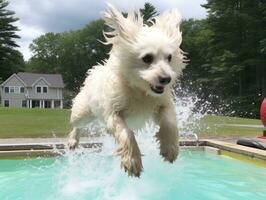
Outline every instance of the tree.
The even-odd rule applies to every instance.
[[[5,0],[0,0],[0,79],[4,80],[10,76],[11,74],[20,70],[23,70],[24,66],[23,55],[14,48],[18,47],[15,40],[19,38],[19,37],[16,33],[18,30],[18,28],[12,24],[18,20],[19,19],[14,17],[14,12],[6,9],[9,3]]]
[[[62,64],[63,69],[62,73],[67,83],[70,90],[77,92],[82,84],[86,76],[86,71],[108,57],[108,53],[110,49],[108,46],[102,44],[100,41],[105,41],[103,36],[102,31],[104,27],[104,23],[103,20],[97,20],[90,23],[82,29],[72,32],[62,34],[62,44],[63,42],[62,54],[60,57]]]
[[[57,33],[45,33],[47,34],[41,36],[38,38],[34,39],[29,48],[32,51],[33,55],[27,65],[26,68],[27,71],[42,73],[60,73],[59,55],[62,47],[62,44],[60,40],[61,36],[61,34]]]
[[[144,5],[144,8],[140,9],[140,12],[143,18],[144,23],[148,25],[151,25],[150,21],[149,23],[148,21],[157,15],[158,15],[158,14],[154,6],[150,3],[146,2]]]
[[[184,71],[181,83],[199,96],[204,101],[208,101],[214,107],[220,107],[226,104],[233,108],[235,115],[249,117],[258,117],[259,105],[266,92],[266,39],[266,2],[261,0],[226,0],[222,1],[216,0],[208,0],[204,6],[208,12],[208,18],[201,20],[184,20],[181,27],[183,38],[181,49],[188,53],[187,56],[189,61],[187,67]],[[220,97],[217,100],[216,96]]]
[[[26,67],[27,71],[46,73],[61,73],[63,77],[67,89],[76,93],[79,89],[85,79],[87,70],[106,58],[107,58],[109,49],[98,40],[105,41],[102,32],[104,25],[103,20],[96,20],[79,30],[60,33],[47,33],[34,40],[30,46],[30,48],[33,54]]]
[[[266,62],[264,49],[265,45],[264,41],[266,36],[266,2],[262,0],[226,0],[222,1],[216,0],[208,0],[204,7],[206,8],[209,14],[207,20],[209,26],[213,33],[212,37],[210,39],[209,53],[206,56],[206,60],[210,68],[209,72],[212,76],[212,82],[211,86],[215,86],[214,88],[221,97],[226,98],[231,101],[233,99],[236,104],[235,108],[239,111],[239,114],[249,116],[253,116],[258,113],[259,102],[261,101],[261,97],[265,97],[266,93]]]
[[[213,33],[209,28],[206,20],[198,20],[191,19],[187,20],[183,20],[181,26],[182,36],[182,40],[181,49],[186,53],[187,61],[188,59],[187,65],[183,72],[182,81],[183,86],[190,90],[195,91],[197,90],[199,86],[203,87],[208,84],[210,74],[209,73],[209,66],[206,62],[206,54],[208,53],[209,41]],[[193,82],[193,84],[189,83]]]

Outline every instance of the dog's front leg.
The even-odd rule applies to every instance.
[[[118,146],[116,150],[116,155],[122,156],[121,157],[121,167],[122,167],[127,171],[129,176],[134,176],[139,177],[142,170],[143,170],[141,158],[141,154],[137,143],[133,132],[128,127],[125,122],[121,117],[117,115],[112,115],[114,116],[109,117],[107,124],[109,131],[112,132],[115,138],[118,143]]]
[[[160,145],[160,154],[163,158],[171,163],[173,163],[176,159],[178,155],[179,146],[179,142],[177,124],[176,118],[175,109],[172,103],[168,105],[160,108],[159,112],[156,114],[155,118],[157,122],[160,127],[159,131],[155,135]]]

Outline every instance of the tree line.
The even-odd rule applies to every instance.
[[[17,34],[18,28],[14,25],[12,24],[17,21],[18,21],[18,18],[14,17],[14,12],[7,9],[7,7],[9,3],[5,0],[0,0],[0,83],[10,76],[13,73],[22,70],[24,70],[25,66],[25,65],[22,54],[15,48],[19,46],[17,45],[15,40],[19,38],[20,38]]]
[[[196,92],[201,99],[211,101],[213,108],[222,103],[231,105],[231,109],[235,110],[235,115],[250,117],[258,117],[260,104],[266,93],[266,1],[262,0],[208,0],[206,4],[202,5],[207,10],[208,14],[207,18],[202,20],[187,20],[183,22],[183,42],[182,47],[188,54],[189,63],[184,74],[182,84],[187,85],[192,91]],[[187,84],[190,80],[194,84]]]
[[[258,117],[259,106],[266,93],[266,2],[262,0],[207,0],[207,4],[201,5],[206,9],[208,14],[206,18],[201,20],[193,19],[183,20],[181,28],[183,37],[183,41],[181,47],[183,51],[187,53],[188,64],[180,81],[182,87],[196,94],[203,101],[208,101],[213,108],[218,107],[222,104],[230,105],[234,111],[234,115],[249,117]],[[47,33],[33,40],[30,46],[33,56],[23,65],[18,52],[18,59],[17,65],[6,64],[2,66],[2,55],[0,50],[0,77],[2,80],[15,71],[22,70],[30,72],[49,73],[62,73],[66,85],[67,93],[74,95],[80,88],[86,75],[86,72],[90,67],[107,58],[110,47],[103,45],[100,41],[104,41],[102,30],[108,29],[104,25],[103,21],[100,19],[91,22],[82,29],[60,33]],[[149,26],[148,19],[158,14],[155,7],[150,3],[146,3],[140,11]],[[5,29],[0,22],[0,30]],[[0,0],[0,4],[7,1]],[[2,9],[0,5],[0,14]]]

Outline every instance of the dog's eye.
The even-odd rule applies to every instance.
[[[170,53],[167,58],[168,62],[171,62],[172,56]]]
[[[146,55],[142,58],[143,62],[148,63],[146,64],[151,64],[153,61],[153,55],[149,54]]]

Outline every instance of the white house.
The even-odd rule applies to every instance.
[[[19,73],[11,75],[7,80],[0,85],[1,102],[2,106],[7,107],[14,107],[37,108],[35,107],[42,108],[63,108],[63,91],[64,85],[63,80],[61,74],[45,74],[29,73],[19,72]]]

